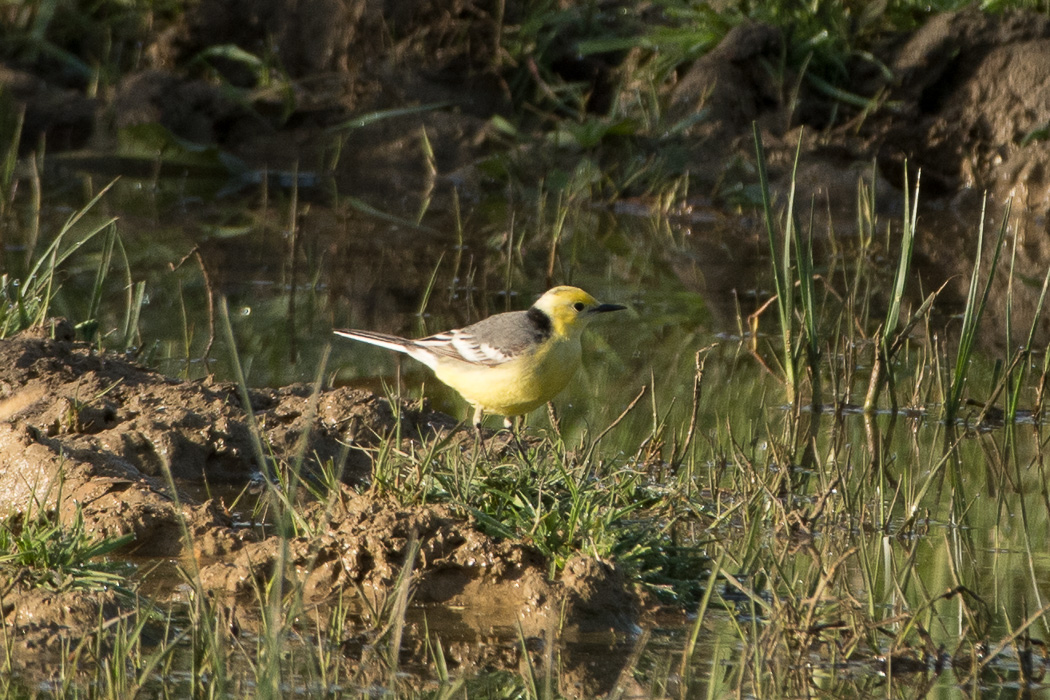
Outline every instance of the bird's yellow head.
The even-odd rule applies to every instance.
[[[554,335],[579,335],[590,320],[600,313],[625,309],[625,306],[614,304],[602,304],[589,294],[581,289],[570,286],[558,286],[547,291],[534,303],[533,308],[540,310],[550,318]]]

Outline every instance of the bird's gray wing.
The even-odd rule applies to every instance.
[[[491,366],[500,365],[525,353],[551,336],[551,321],[543,312],[533,308],[528,310],[498,314],[466,327],[419,339],[415,343],[426,347],[437,354],[459,360]]]

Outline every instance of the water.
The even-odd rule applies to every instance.
[[[541,193],[515,207],[500,196],[459,203],[447,191],[428,201],[405,196],[364,204],[319,188],[248,187],[227,195],[222,182],[120,179],[79,229],[116,216],[117,243],[106,271],[98,320],[101,346],[130,354],[174,377],[232,379],[231,351],[212,328],[220,298],[228,305],[239,357],[251,386],[314,381],[330,348],[324,379],[429,399],[433,407],[464,419],[469,408],[411,360],[331,337],[334,326],[418,336],[466,324],[501,310],[524,308],[550,285],[568,282],[630,309],[593,326],[585,341],[586,363],[556,404],[566,442],[595,436],[645,393],[601,447],[601,462],[644,481],[648,493],[684,499],[651,521],[708,564],[684,590],[698,591],[718,556],[739,585],[717,577],[719,595],[686,665],[680,659],[693,622],[667,615],[645,636],[619,640],[562,642],[537,652],[540,676],[557,656],[562,693],[580,668],[579,692],[605,691],[614,675],[639,693],[727,693],[744,686],[755,696],[812,692],[884,695],[898,680],[885,677],[887,657],[908,668],[902,683],[923,676],[936,696],[957,697],[968,687],[1017,686],[1027,636],[1011,637],[1027,620],[1034,645],[1048,633],[1050,517],[1040,422],[978,430],[939,421],[937,368],[955,357],[940,344],[937,357],[923,350],[932,332],[949,336],[954,305],[948,294],[941,309],[949,330],[920,324],[898,368],[898,396],[910,414],[807,411],[794,420],[781,383],[774,309],[768,308],[754,326],[748,318],[771,296],[768,249],[757,218],[699,211],[666,215],[633,206],[609,207],[563,191]],[[840,226],[835,238],[821,241],[818,272],[838,294],[822,296],[823,309],[852,308],[877,319],[895,252]],[[104,184],[96,175],[49,172],[35,241],[32,210],[21,200],[4,230],[3,266],[11,276],[26,270],[71,212],[83,206]],[[824,404],[862,402],[871,360],[873,323],[860,330],[848,315],[825,313],[827,369]],[[485,640],[453,610],[415,611],[411,622],[420,644],[435,627],[449,644],[470,646],[472,659],[503,656],[520,641],[512,625],[495,626]],[[52,313],[85,319],[105,247],[99,236],[64,263]],[[1003,368],[992,337],[969,373],[968,394],[982,401],[994,395]],[[957,662],[971,651],[1004,643],[1005,652],[980,672]],[[954,274],[971,253],[963,246],[942,271]],[[694,426],[689,427],[699,360],[703,370]],[[550,430],[541,410],[529,418],[531,431]],[[1028,381],[1021,405],[1033,405],[1037,384]],[[943,652],[957,661],[944,669],[935,661]],[[860,259],[880,256],[889,263],[861,266]],[[663,592],[655,578],[645,583],[657,597]],[[932,287],[910,292],[913,306]],[[427,679],[425,664],[407,672]],[[141,310],[133,297],[142,282]],[[925,275],[938,269],[925,259]]]

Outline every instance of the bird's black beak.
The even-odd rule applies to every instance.
[[[591,313],[601,313],[615,311],[619,310],[623,310],[627,308],[626,306],[617,304],[601,304],[591,309]]]

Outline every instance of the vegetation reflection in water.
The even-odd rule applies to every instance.
[[[347,207],[321,205],[281,193],[229,207],[200,202],[127,180],[117,183],[85,220],[85,228],[116,215],[119,221],[66,261],[52,310],[86,320],[99,267],[108,262],[96,323],[101,347],[137,352],[140,358],[178,376],[229,375],[230,350],[217,341],[208,364],[199,361],[209,342],[208,292],[228,298],[239,356],[251,384],[282,384],[314,377],[334,326],[354,326],[413,335],[468,322],[508,307],[523,308],[552,281],[577,284],[610,301],[630,304],[630,315],[589,335],[585,368],[556,404],[560,433],[541,410],[529,418],[529,432],[550,440],[529,455],[528,468],[567,470],[552,482],[586,490],[595,508],[622,508],[623,518],[547,547],[556,562],[571,548],[618,559],[655,598],[699,615],[682,625],[621,644],[629,675],[651,694],[786,697],[809,693],[910,696],[921,688],[949,698],[975,688],[1040,684],[1047,664],[1040,640],[1047,634],[1049,518],[1041,420],[996,425],[976,407],[947,423],[940,419],[955,340],[928,315],[916,325],[896,360],[894,394],[903,411],[859,411],[870,372],[880,311],[871,309],[862,290],[885,287],[891,272],[871,261],[882,255],[893,261],[895,236],[872,225],[816,253],[824,407],[789,402],[778,368],[779,329],[771,311],[750,317],[772,288],[761,236],[743,227],[697,225],[697,218],[665,212],[626,217],[552,191],[529,212],[487,203],[465,212],[451,199],[443,211],[433,209],[418,227],[373,220]],[[335,346],[329,380],[372,382],[383,390],[426,397],[436,406],[464,418],[467,409],[425,374],[378,351]],[[965,378],[967,396],[982,401],[994,394],[1011,359],[992,354],[972,359]],[[1039,401],[1041,358],[1027,358],[1021,408]],[[52,202],[42,210],[38,252],[69,211]],[[416,483],[402,498],[456,498],[434,480]],[[429,457],[428,468],[456,470],[458,457],[448,450]],[[520,521],[486,522],[481,525],[537,539]],[[418,468],[409,454],[377,467],[400,473]],[[6,254],[13,275],[22,251],[10,247]],[[544,455],[556,455],[557,468],[540,464]],[[989,313],[1006,314],[1004,296]],[[470,512],[484,498],[463,503]],[[87,181],[85,199],[98,189]]]

